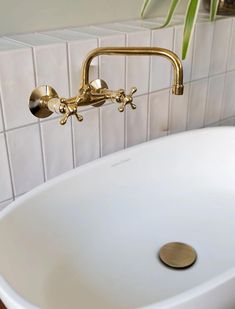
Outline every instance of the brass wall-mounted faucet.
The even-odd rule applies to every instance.
[[[60,121],[63,126],[66,123],[69,116],[75,115],[78,121],[82,121],[83,119],[82,115],[78,114],[78,108],[81,106],[86,106],[90,105],[98,107],[104,104],[106,100],[110,99],[117,102],[119,104],[118,111],[123,112],[127,104],[129,105],[135,110],[136,106],[133,102],[133,95],[137,90],[135,86],[131,89],[130,94],[126,94],[125,90],[121,89],[115,91],[109,90],[107,84],[103,79],[99,79],[89,82],[89,70],[92,60],[96,57],[102,55],[121,55],[132,56],[136,55],[161,56],[168,59],[172,63],[174,71],[174,83],[172,89],[172,93],[176,95],[183,95],[183,70],[181,61],[176,54],[169,50],[163,48],[151,47],[107,47],[105,48],[98,48],[91,51],[87,56],[82,66],[81,77],[81,86],[77,96],[68,99],[60,98],[54,89],[48,85],[39,87],[34,89],[30,97],[29,103],[29,107],[32,114],[39,118],[45,118],[49,116],[54,112],[64,115]]]

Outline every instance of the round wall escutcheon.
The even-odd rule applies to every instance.
[[[38,87],[33,90],[30,96],[29,101],[29,108],[32,114],[37,117],[40,118],[45,118],[50,116],[53,112],[49,110],[47,104],[49,100],[55,98],[59,98],[57,93],[53,87],[47,85],[43,85]]]

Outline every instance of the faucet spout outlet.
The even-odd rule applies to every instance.
[[[182,95],[184,87],[183,84],[183,69],[181,61],[176,54],[169,50],[163,48],[151,47],[108,47],[104,48],[98,48],[91,51],[87,56],[82,66],[81,74],[81,84],[77,96],[68,99],[60,98],[55,90],[51,87],[47,85],[38,87],[34,89],[30,97],[29,104],[30,111],[38,118],[44,118],[49,116],[54,112],[61,114],[63,116],[60,121],[60,124],[65,124],[70,116],[74,115],[78,121],[82,121],[83,117],[78,112],[79,107],[84,106],[90,106],[99,107],[105,103],[108,99],[119,104],[118,109],[122,113],[129,104],[132,109],[136,109],[136,106],[133,102],[133,94],[137,91],[137,87],[133,87],[128,95],[124,89],[114,90],[109,89],[107,84],[104,80],[99,79],[89,82],[89,71],[92,60],[96,57],[101,55],[112,56],[110,55],[141,56],[160,56],[165,58],[171,62],[174,70],[174,82],[172,88],[172,93],[176,95]]]

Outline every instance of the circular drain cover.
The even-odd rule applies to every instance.
[[[193,265],[195,262],[197,258],[197,254],[193,247],[189,245],[183,243],[177,242],[173,242],[166,244],[162,247],[161,248],[159,252],[159,257],[162,262],[166,265],[172,268],[177,269],[184,269],[189,267]]]

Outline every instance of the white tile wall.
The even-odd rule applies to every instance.
[[[99,59],[99,78],[100,78],[108,82],[109,89],[114,89],[125,88],[125,58],[121,56],[115,56],[111,57],[107,56],[100,56]],[[125,35],[122,33],[108,29],[95,27],[81,27],[72,29],[76,31],[89,34],[97,37],[98,41],[98,47],[113,46],[125,46]],[[114,74],[114,72],[118,72],[118,74]]]
[[[28,126],[9,131],[6,133],[9,150],[9,156],[12,173],[14,193],[16,196],[24,193],[28,191],[34,187],[40,184],[44,181],[43,170],[42,156],[41,145],[40,140],[39,129],[38,125],[31,125],[33,126]]]
[[[151,57],[150,81],[150,90],[151,92],[159,90],[166,88],[169,88],[171,84],[171,73],[172,67],[168,60],[163,58],[164,57]],[[152,30],[152,46],[158,46],[172,50],[173,50],[174,28],[170,27],[168,28]]]
[[[133,98],[138,109],[132,110],[129,105],[124,113],[119,113],[117,104],[109,102],[100,108],[88,107],[80,109],[84,117],[84,122],[78,123],[75,118],[70,120],[66,126],[60,126],[58,116],[39,121],[31,115],[28,109],[28,97],[35,86],[41,84],[51,84],[61,96],[73,96],[77,93],[82,62],[89,51],[99,46],[157,46],[172,49],[180,56],[183,29],[181,16],[177,16],[171,26],[165,29],[154,29],[164,22],[164,18],[142,21],[129,21],[111,24],[75,28],[0,38],[0,160],[1,164],[0,175],[0,210],[12,200],[45,181],[75,167],[118,150],[166,135],[205,126],[226,125],[235,125],[235,62],[234,58],[235,48],[235,18],[220,18],[214,23],[209,23],[205,17],[200,17],[196,27],[187,58],[184,62],[185,89],[184,96],[172,96],[170,87],[172,76],[171,67],[167,61],[158,57],[142,57],[104,56],[93,60],[90,72],[90,80],[98,77],[105,79],[111,89],[125,88],[128,92],[132,86],[137,86],[138,91]]]
[[[80,78],[82,62],[89,51],[98,47],[97,38],[94,36],[73,31],[69,30],[57,30],[44,32],[42,33],[53,38],[54,37],[63,41],[67,42],[68,54],[69,73],[70,87],[70,96],[76,96],[80,82]],[[98,78],[98,61],[93,61],[90,70],[90,80],[94,80],[94,79]],[[64,60],[67,60],[66,56]]]
[[[210,69],[210,75],[213,75],[223,73],[226,71],[227,61],[228,57],[227,57],[229,50],[231,32],[232,24],[232,19],[217,19],[219,20],[215,21],[214,27],[213,40],[211,56]]]
[[[235,112],[235,72],[233,71],[226,73],[225,83],[224,94],[224,107],[223,111],[222,118],[227,118],[231,116],[234,116]]]
[[[10,174],[9,165],[7,156],[7,152],[6,147],[4,135],[2,132],[0,135],[0,159],[1,165],[0,182],[0,186],[1,190],[0,191],[0,200],[3,201],[8,199],[12,197],[12,192]]]
[[[82,114],[84,118],[83,122],[79,123],[73,119],[74,123],[73,130],[74,137],[75,157],[75,165],[78,166],[98,158],[100,155],[100,129],[99,114],[99,110],[94,108],[83,112]]]
[[[187,126],[188,104],[189,106],[189,92],[190,84],[185,84],[184,87],[184,95],[182,96],[175,96],[171,95],[170,99],[170,104],[169,125],[169,133],[176,133],[181,132],[186,130]]]
[[[2,112],[1,101],[1,97],[0,99],[0,132],[4,131],[3,130],[3,125]]]
[[[1,94],[3,111],[5,124],[5,128],[8,129],[16,128],[20,126],[29,124],[37,122],[34,116],[28,113],[28,105],[27,107],[28,98],[32,90],[35,86],[35,77],[34,72],[32,52],[31,48],[24,47],[24,48],[15,49],[11,49],[8,51],[4,51],[0,52],[0,78]]]
[[[189,82],[191,79],[192,63],[193,55],[194,37],[194,35],[191,42],[191,43],[188,49],[187,58],[184,60],[182,60],[183,65],[184,69],[184,80],[185,82]],[[183,35],[183,31],[184,29],[182,25],[177,25],[176,27],[175,25],[174,42],[174,52],[178,55],[182,54],[181,53],[182,43]]]
[[[187,128],[190,129],[194,129],[203,127],[204,123],[204,118],[205,110],[207,95],[207,88],[208,80],[206,79],[205,79],[197,81],[191,83],[189,98],[189,102],[188,119]]]
[[[168,126],[169,104],[169,97],[170,91],[168,88],[167,90],[163,90],[155,93],[150,94],[150,126],[149,135],[150,139],[153,139],[159,137],[164,136],[168,134]]]
[[[56,176],[73,168],[73,158],[72,139],[72,135],[71,126],[68,124],[64,126],[59,125],[59,119],[54,119],[54,120],[41,123],[42,143],[43,154],[44,156],[45,171],[46,179],[50,179]]]
[[[147,93],[149,89],[148,81],[149,77],[149,61],[150,61],[149,57],[143,56],[138,57],[136,56],[126,57],[126,87],[128,90],[135,86],[137,87],[138,95]],[[134,27],[124,24],[119,23],[107,24],[102,26],[113,30],[125,33],[126,37],[126,46],[150,46],[150,30],[148,29]]]
[[[227,70],[234,70],[235,68],[235,56],[234,58],[235,50],[235,20],[233,17],[232,22],[231,29],[230,42],[228,55]]]
[[[126,146],[129,147],[146,141],[147,139],[147,122],[148,100],[148,96],[146,95],[142,95],[144,96],[140,96],[135,99],[135,103],[138,107],[137,109],[133,110],[132,110],[130,106],[127,107],[126,128]]]
[[[119,150],[123,149],[125,145],[124,132],[124,113],[119,113],[117,104],[111,104],[106,106],[102,107],[101,112],[101,153],[102,155],[106,155]]]
[[[194,49],[193,53],[192,72],[191,79],[194,80],[203,78],[208,77],[209,73],[210,66],[211,52],[213,39],[213,35],[214,23],[212,23],[207,21],[205,22],[201,22],[197,24],[196,23],[195,31],[193,39]]]
[[[225,76],[226,75],[220,75],[218,76],[214,76],[209,79],[208,84],[208,92],[206,109],[205,116],[205,124],[208,125],[219,121],[220,119],[222,108],[224,90]]]
[[[68,77],[67,54],[66,47],[66,43],[59,39],[36,33],[31,34],[23,34],[11,36],[10,38],[28,45],[32,47],[33,51],[33,55],[35,68],[35,72],[36,86],[48,84],[54,88],[55,88],[59,95],[63,97],[69,97]],[[56,71],[56,74],[53,73]]]

